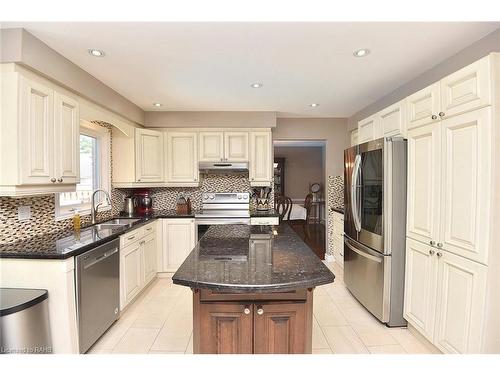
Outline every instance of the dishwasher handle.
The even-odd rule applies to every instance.
[[[86,269],[100,262],[114,254],[118,252],[118,248],[116,247],[106,252],[105,253],[98,256],[91,260],[87,260],[84,266],[84,269]]]

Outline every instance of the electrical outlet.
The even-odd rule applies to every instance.
[[[29,220],[31,217],[31,207],[29,206],[19,206],[18,209],[18,220],[22,221],[27,220]]]

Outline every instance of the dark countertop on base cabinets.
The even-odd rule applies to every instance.
[[[193,288],[209,289],[216,291],[243,293],[262,293],[284,291],[315,287],[333,282],[335,276],[326,266],[290,227],[286,223],[278,226],[219,225],[212,226],[200,240],[195,248],[173,276],[173,283]]]

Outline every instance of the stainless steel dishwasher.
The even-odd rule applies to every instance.
[[[80,353],[85,353],[97,340],[119,317],[119,239],[116,239],[76,257],[76,286],[77,312],[79,339],[79,347]]]

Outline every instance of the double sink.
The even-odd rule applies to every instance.
[[[124,227],[129,226],[136,222],[140,220],[141,219],[125,218],[119,218],[115,219],[112,219],[92,226],[89,228],[94,228],[98,231],[109,229],[120,229]]]

